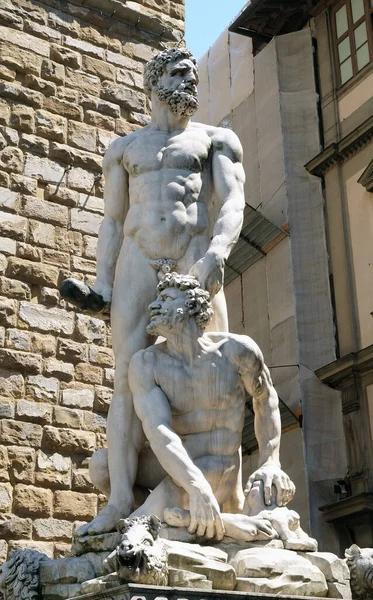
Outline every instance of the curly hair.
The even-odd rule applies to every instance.
[[[5,600],[41,600],[41,594],[39,576],[39,572],[40,564],[50,560],[46,555],[34,550],[16,550],[11,553],[9,561],[2,565],[1,569],[0,586],[5,592]]]
[[[203,329],[205,329],[212,319],[213,311],[209,293],[205,290],[201,288],[199,281],[194,277],[190,275],[184,275],[173,272],[164,274],[157,287],[158,293],[168,288],[176,288],[186,292],[185,305],[189,311],[189,315],[193,315],[197,324]]]
[[[144,91],[150,98],[152,89],[156,86],[159,79],[163,73],[165,65],[180,59],[190,59],[197,68],[197,62],[190,51],[185,48],[169,48],[158,53],[145,65],[144,72]]]

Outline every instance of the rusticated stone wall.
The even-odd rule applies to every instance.
[[[92,284],[95,273],[95,257],[98,229],[103,216],[103,198],[102,157],[110,142],[119,135],[125,135],[147,122],[148,105],[142,87],[143,64],[164,44],[178,43],[183,35],[184,0],[85,0],[46,0],[42,2],[22,0],[0,0],[0,403],[0,564],[10,549],[34,547],[53,557],[63,556],[69,548],[74,522],[92,518],[105,500],[91,485],[86,460],[94,450],[105,445],[105,423],[112,392],[114,362],[108,321],[78,313],[59,299],[58,286],[62,279],[72,276]]]

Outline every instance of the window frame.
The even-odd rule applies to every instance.
[[[358,76],[371,66],[373,61],[373,1],[371,6],[371,0],[363,0],[364,6],[364,13],[355,23],[353,22],[351,0],[341,0],[331,7],[331,18],[333,50],[338,89],[348,86]],[[369,56],[370,60],[365,66],[358,70],[354,31],[363,23],[366,24]],[[352,69],[353,73],[351,77],[342,84],[341,73],[338,49],[338,45],[346,39],[348,37],[350,44]],[[336,18],[336,14],[343,5],[346,5],[347,21],[347,30],[341,36],[337,37]]]

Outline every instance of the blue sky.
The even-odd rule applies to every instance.
[[[198,60],[204,54],[222,32],[241,10],[245,5],[247,0],[186,0],[186,45],[193,53]]]

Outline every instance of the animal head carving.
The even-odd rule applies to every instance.
[[[152,515],[149,517],[142,516],[125,519],[121,519],[118,523],[117,527],[122,535],[122,540],[116,549],[116,557],[118,577],[122,581],[128,581],[142,583],[151,583],[158,580],[157,585],[167,585],[168,576],[167,559],[167,552],[164,543],[159,537],[159,531],[161,527],[161,522],[157,516]]]
[[[373,548],[361,548],[354,543],[351,547],[345,550],[345,555],[348,566],[350,570],[351,582],[351,588],[353,593],[353,597],[359,600],[367,598],[372,598],[373,594]]]
[[[41,563],[51,560],[46,555],[34,550],[16,550],[11,553],[9,560],[0,567],[0,589],[3,591],[5,600],[40,600],[39,569]]]

